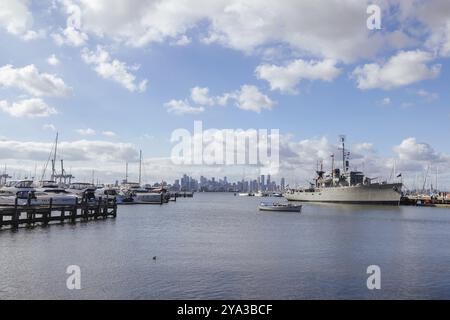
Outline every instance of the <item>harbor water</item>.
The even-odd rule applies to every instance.
[[[196,193],[193,198],[183,198],[165,205],[136,205],[119,207],[117,218],[103,221],[21,229],[16,232],[0,230],[0,299],[370,299],[450,298],[450,210],[442,208],[304,204],[302,213],[276,212],[259,212],[257,208],[261,198],[235,196],[231,193]],[[65,284],[69,276],[65,271],[69,265],[79,266],[81,271],[81,290],[69,290]],[[381,290],[367,289],[367,268],[372,265],[380,266],[381,273]]]

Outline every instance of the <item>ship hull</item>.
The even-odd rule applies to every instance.
[[[313,202],[338,203],[359,204],[395,205],[400,205],[401,191],[402,184],[398,183],[393,184],[381,184],[363,185],[344,187],[340,187],[318,188],[313,191],[307,190],[300,190],[290,191],[283,194],[286,199],[290,201]]]

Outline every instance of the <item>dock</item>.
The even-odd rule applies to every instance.
[[[115,198],[100,198],[95,201],[88,201],[84,199],[78,200],[74,204],[68,205],[53,205],[51,198],[48,205],[32,205],[28,203],[27,205],[18,205],[16,200],[14,205],[10,206],[0,206],[0,231],[7,229],[17,230],[21,227],[31,228],[39,225],[44,227],[52,223],[57,223],[62,224],[66,222],[72,223],[83,222],[107,219],[109,217],[116,218],[117,214],[117,204]]]
[[[438,196],[416,195],[410,195],[404,196],[401,198],[400,205],[413,206],[437,207],[446,208],[450,208],[450,198],[448,198],[446,193],[444,196]]]

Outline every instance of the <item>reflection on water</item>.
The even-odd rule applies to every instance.
[[[118,219],[70,225],[53,225],[47,228],[22,229],[15,233],[8,231],[0,231],[0,298],[17,298],[160,299],[191,298],[195,299],[220,298],[250,299],[351,298],[450,298],[450,249],[450,210],[432,208],[305,204],[301,214],[295,213],[257,212],[257,206],[262,198],[236,197],[231,194],[204,193],[163,206],[120,206]],[[366,286],[366,267],[376,264],[381,268],[381,290],[369,291]],[[79,265],[81,269],[81,291],[66,289],[67,265]]]

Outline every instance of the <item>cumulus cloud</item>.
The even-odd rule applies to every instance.
[[[55,75],[39,72],[35,65],[31,64],[22,68],[15,68],[11,65],[6,65],[0,68],[0,86],[15,88],[37,97],[45,96],[62,97],[66,97],[70,95],[73,90],[65,84],[63,80]]]
[[[389,32],[385,30],[386,38],[380,33],[372,34],[366,27],[366,9],[369,1],[335,0],[324,1],[310,0],[300,1],[284,0],[265,3],[258,1],[219,0],[215,1],[195,0],[184,2],[173,0],[162,1],[142,0],[123,1],[119,0],[98,0],[94,2],[83,0],[64,0],[64,9],[71,22],[67,26],[84,35],[91,34],[104,38],[108,38],[133,46],[145,46],[151,43],[169,40],[173,43],[186,44],[191,39],[186,35],[201,24],[207,28],[201,40],[205,43],[218,43],[224,46],[248,53],[253,52],[261,47],[285,44],[293,50],[322,58],[334,59],[340,61],[351,61],[361,57],[365,58],[374,56],[380,49],[390,45]]]
[[[71,161],[107,161],[118,162],[130,160],[135,160],[137,157],[137,150],[132,144],[112,142],[96,140],[91,141],[85,140],[71,141],[59,141],[58,148],[64,152],[64,159]],[[40,142],[31,141],[27,142],[11,140],[0,141],[0,159],[44,161],[48,158],[49,153],[52,148],[52,143]]]
[[[177,115],[192,114],[196,114],[201,113],[206,109],[203,107],[192,107],[187,101],[183,100],[170,100],[170,101],[164,104],[164,105],[167,109],[168,112]]]
[[[438,64],[428,65],[434,58],[433,54],[419,50],[414,51],[401,51],[391,58],[384,64],[370,63],[363,66],[359,66],[354,70],[352,74],[356,79],[358,88],[363,90],[379,88],[384,89],[389,89],[409,85],[427,79],[432,79],[438,76],[442,66]]]
[[[55,54],[50,55],[47,59],[47,63],[52,66],[58,66],[60,64],[60,60],[57,58]]]
[[[146,89],[148,80],[145,79],[137,83],[136,76],[131,72],[139,70],[139,66],[128,66],[127,64],[116,59],[112,59],[109,53],[105,49],[98,45],[96,51],[90,51],[86,48],[83,49],[82,54],[82,59],[88,64],[94,66],[94,70],[103,78],[112,80],[118,83],[131,92],[144,92]]]
[[[199,105],[207,105],[211,106],[215,104],[215,99],[209,96],[209,88],[205,87],[204,88],[196,86],[197,87],[192,88],[191,91],[191,98],[193,102]]]
[[[44,124],[42,128],[45,130],[57,131],[56,130],[56,129],[55,125],[51,124]]]
[[[336,61],[330,59],[321,61],[306,61],[301,59],[297,59],[284,66],[280,66],[267,64],[263,64],[257,67],[255,72],[258,78],[268,81],[272,90],[279,90],[284,92],[295,93],[296,91],[296,87],[301,80],[313,80],[332,81],[341,73],[340,69],[336,67]]]
[[[238,92],[234,95],[236,101],[235,103],[237,107],[244,110],[253,111],[259,113],[264,109],[270,110],[277,104],[266,95],[260,92],[256,86],[250,85],[243,85]]]
[[[30,0],[2,0],[0,3],[0,28],[4,28],[8,33],[21,37],[23,40],[27,41],[41,38],[45,37],[45,31],[43,30],[34,31],[31,28],[33,24],[33,16],[30,10]]]
[[[394,147],[393,149],[401,160],[424,161],[436,161],[440,159],[440,156],[429,144],[421,142],[417,142],[416,138],[410,137],[411,138],[404,139],[399,145]]]
[[[47,117],[57,113],[56,109],[49,106],[40,98],[32,98],[18,101],[11,104],[4,100],[0,101],[0,110],[9,114],[14,117],[26,117],[30,118],[43,117]]]
[[[74,130],[79,134],[85,136],[91,136],[96,134],[96,131],[95,130],[90,128],[85,128],[87,129],[80,129]]]
[[[80,7],[70,0],[63,0],[59,2],[62,3],[65,12],[68,16],[66,22],[66,28],[60,28],[58,33],[52,33],[52,36],[57,45],[67,45],[77,47],[83,46],[89,38],[88,35],[80,30],[81,26],[81,22],[82,14]]]
[[[193,114],[200,113],[206,110],[205,107],[218,106],[225,106],[233,101],[235,106],[241,109],[260,113],[263,109],[270,110],[276,105],[276,102],[271,99],[260,91],[255,85],[242,85],[240,89],[232,92],[226,93],[220,96],[210,96],[208,87],[199,87],[197,86],[191,89],[190,99],[192,103],[190,103],[189,99],[181,100],[172,100],[165,104],[165,107],[168,108],[168,112],[174,113],[178,115],[187,114]],[[197,107],[191,105],[193,104],[199,106]]]
[[[116,133],[111,131],[104,131],[103,130],[102,135],[109,137],[115,137],[116,135]]]

